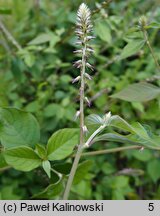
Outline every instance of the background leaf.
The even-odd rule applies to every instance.
[[[31,41],[30,40],[29,45],[33,45],[42,44],[50,41],[51,39],[51,35],[47,34],[48,33],[44,33],[39,35]]]
[[[99,38],[104,41],[108,43],[111,43],[112,38],[111,33],[110,27],[108,26],[107,22],[103,21],[99,22],[97,22],[95,26],[95,31]]]
[[[92,166],[93,164],[93,162],[89,160],[85,161],[79,164],[77,169],[76,172],[75,176],[74,177],[73,184],[78,184],[81,180],[85,179],[85,178],[88,173],[88,172]]]
[[[158,97],[160,94],[160,88],[154,85],[147,83],[137,83],[130,85],[119,92],[111,96],[113,98],[121,99],[127,101],[134,102],[132,101],[143,102],[148,101]]]
[[[129,57],[130,56],[134,55],[135,54],[144,46],[145,42],[145,40],[140,39],[140,40],[138,39],[136,40],[130,41],[123,49],[119,58],[119,60],[121,60]]]
[[[149,162],[147,167],[148,173],[155,184],[157,181],[160,177],[160,172],[156,171],[160,169],[160,161],[155,159],[156,160],[153,160]]]
[[[42,199],[47,199],[52,200],[50,199],[55,199],[55,196],[59,195],[62,191],[63,190],[63,186],[62,182],[59,182],[55,184],[51,184],[45,189],[41,192],[37,194],[36,194],[31,198]]]

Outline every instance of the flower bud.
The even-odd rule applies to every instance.
[[[144,149],[144,147],[142,147],[141,146],[140,151],[143,151]]]
[[[139,25],[141,29],[144,29],[147,25],[147,21],[148,23],[147,18],[147,17],[143,15],[144,16],[141,16],[138,22],[139,22]]]
[[[84,74],[84,75],[87,79],[92,80],[92,77],[87,73]]]
[[[103,118],[104,122],[104,124],[107,124],[108,122],[111,117],[111,112],[109,112],[105,114]]]
[[[74,62],[73,66],[77,68],[80,68],[82,65],[82,60],[77,60],[79,61]]]
[[[83,129],[83,133],[86,134],[89,132],[86,126],[84,124]]]
[[[94,68],[91,64],[87,62],[86,65],[86,66],[92,70],[93,72]]]
[[[91,106],[91,103],[87,97],[84,98],[86,102],[89,107]]]
[[[76,78],[72,80],[72,84],[79,81],[81,77],[80,76],[76,77]]]
[[[80,111],[78,110],[75,115],[74,119],[76,122],[77,119],[77,117],[78,119],[80,115]]]

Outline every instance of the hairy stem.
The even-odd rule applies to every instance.
[[[86,51],[86,44],[83,49],[82,60],[81,78],[80,96],[80,143],[78,147],[78,148],[73,164],[69,177],[67,183],[64,194],[63,199],[63,200],[67,200],[68,199],[71,188],[73,181],[78,165],[82,152],[83,148],[82,148],[84,144],[84,130],[83,132],[84,126],[84,78],[86,63],[85,55]]]
[[[144,28],[143,30],[144,38],[145,38],[147,45],[150,50],[152,56],[159,71],[160,71],[160,66],[157,59],[156,55],[155,55],[152,47],[149,40],[147,32]]]
[[[23,49],[22,48],[15,39],[5,26],[0,18],[0,28],[8,40],[19,50]]]
[[[126,150],[137,149],[141,149],[142,147],[137,145],[135,146],[131,145],[133,146],[120,147],[111,149],[103,150],[89,152],[83,153],[82,156],[92,156],[104,154],[112,153]]]

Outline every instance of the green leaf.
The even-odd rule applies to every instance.
[[[110,27],[108,26],[107,22],[103,21],[99,21],[101,22],[97,22],[95,26],[95,31],[97,35],[98,35],[100,39],[108,43],[111,43],[112,39]]]
[[[134,128],[135,134],[138,136],[136,137],[138,142],[142,144],[142,145],[147,147],[150,148],[158,150],[160,150],[160,136],[159,136],[152,134],[152,133],[148,128],[147,131],[145,127],[144,127],[139,123],[135,123],[135,124],[131,126]]]
[[[123,89],[119,92],[111,96],[112,98],[116,98],[131,102],[135,101],[138,102],[143,102],[151,100],[158,97],[160,94],[160,88],[154,85],[147,83],[136,83],[131,85],[130,85]]]
[[[16,195],[18,194],[16,190],[15,189],[14,182],[13,184],[5,186],[5,185],[1,188],[0,195],[0,200],[20,200],[22,197],[20,195]]]
[[[119,188],[123,188],[127,187],[129,180],[129,178],[125,176],[116,176],[114,179],[112,186],[112,188],[119,189]]]
[[[114,165],[108,162],[106,162],[102,164],[100,168],[101,168],[102,172],[106,175],[108,175],[112,174],[116,172],[116,168],[113,166]]]
[[[5,160],[3,153],[0,153],[0,171],[8,167],[8,165]]]
[[[25,64],[29,67],[32,67],[34,65],[35,61],[35,57],[32,53],[28,52],[25,52],[27,53],[23,56]]]
[[[131,133],[134,133],[134,130],[132,126],[122,118],[121,117],[117,115],[113,115],[113,117],[112,115],[109,121],[109,126],[110,126],[123,130],[127,131]]]
[[[85,179],[85,177],[88,173],[88,172],[92,166],[93,164],[93,162],[89,160],[85,161],[78,165],[78,167],[76,171],[76,173],[74,177],[73,184],[78,184],[81,180]]]
[[[30,171],[36,168],[41,164],[41,160],[38,156],[31,148],[27,147],[16,147],[18,148],[13,148],[9,149],[4,152],[4,156],[7,163],[14,168],[21,171]]]
[[[50,184],[54,184],[59,182],[61,178],[61,177],[58,172],[54,172],[52,168],[51,173]]]
[[[117,133],[110,133],[104,134],[95,138],[93,141],[95,142],[99,141],[106,140],[130,144],[133,144],[146,146],[149,148],[156,149],[160,149],[160,137],[153,134],[152,133],[150,130],[151,129],[147,127],[147,129],[144,127],[139,123],[135,123],[132,125],[128,124],[124,119],[117,115],[115,115],[110,118],[108,127],[109,126],[114,127],[130,133],[129,135],[121,135]]]
[[[50,179],[51,175],[51,165],[49,161],[47,160],[42,162],[42,166],[44,170]]]
[[[151,161],[150,161],[147,166],[147,169],[148,173],[153,181],[155,184],[159,178],[160,180],[160,171],[159,173],[160,167],[160,161],[156,159],[155,159]]]
[[[61,119],[63,117],[64,111],[63,107],[61,105],[53,103],[52,103],[48,105],[47,105],[44,110],[44,116],[48,118],[55,116],[57,117],[55,118]],[[57,109],[59,111],[57,114]]]
[[[29,103],[28,103],[26,107],[25,106],[25,110],[28,112],[32,112],[35,113],[39,111],[40,109],[40,105],[38,101],[33,101]]]
[[[139,123],[135,123],[132,125],[130,125],[124,120],[118,116],[117,115],[119,121],[114,121],[112,123],[112,118],[109,126],[113,126],[127,131],[131,133],[132,134],[127,135],[123,135],[116,133],[107,133],[102,135],[95,138],[94,138],[93,142],[96,142],[106,140],[123,143],[130,144],[140,145],[153,149],[159,150],[160,148],[160,136],[155,135],[148,129],[147,129],[144,127]],[[115,117],[117,117],[116,116],[112,116]],[[114,119],[116,120],[116,118]]]
[[[153,22],[151,23],[144,28],[148,29],[152,28],[155,29],[160,29],[160,23],[156,22]]]
[[[119,58],[119,60],[125,59],[126,58],[135,54],[144,46],[145,42],[145,40],[138,39],[136,40],[130,41],[123,49],[121,54]]]
[[[56,44],[58,42],[62,39],[57,35],[53,33],[52,34],[50,42],[50,48],[53,48]]]
[[[70,172],[72,165],[71,163],[59,163],[61,164],[57,164],[53,166],[53,169],[60,173],[65,174],[63,175],[68,175]]]
[[[50,34],[42,33],[44,34],[41,34],[39,35],[28,43],[30,45],[35,45],[42,44],[48,42],[52,39]]]
[[[147,149],[142,150],[144,151],[141,151],[137,150],[139,151],[136,150],[132,152],[132,155],[137,159],[144,162],[149,161],[152,157],[151,151]]]
[[[33,196],[32,198],[37,199],[37,198],[40,199],[51,199],[55,198],[55,196],[59,195],[62,191],[63,190],[63,186],[62,182],[58,182],[55,184],[50,184],[46,189],[39,193]]]
[[[39,156],[41,159],[45,159],[47,157],[47,153],[45,147],[43,145],[37,144],[36,147],[35,151]]]
[[[110,141],[124,143],[129,144],[133,144],[137,145],[139,144],[140,146],[140,142],[136,141],[136,140],[135,138],[135,142],[132,136],[130,135],[128,135],[124,136],[126,135],[121,135],[117,133],[107,133],[105,134],[104,134],[95,138],[94,141],[94,143],[100,141],[106,141],[104,140]]]
[[[40,131],[38,123],[34,116],[32,114],[13,108],[0,108],[0,138],[2,145],[6,148],[21,146],[25,145],[26,146],[33,146],[39,141],[40,137]]]
[[[66,128],[67,129],[63,129],[59,130],[52,135],[48,142],[47,147],[47,151],[48,159],[51,160],[59,160],[63,159],[68,156],[68,155],[72,153],[74,146],[78,144],[78,137],[79,137],[78,133],[78,129]]]
[[[23,61],[24,60],[19,59],[21,58],[12,57],[11,65],[12,71],[12,73],[15,79],[18,83],[23,83],[25,80],[25,75],[24,71],[26,70],[26,67]]]
[[[92,114],[86,117],[86,123],[89,125],[102,125],[104,121],[103,120],[99,115],[95,114]]]

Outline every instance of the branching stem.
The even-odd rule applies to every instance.
[[[89,138],[86,142],[85,145],[85,147],[89,147],[90,146],[92,141],[96,136],[96,135],[102,131],[106,126],[107,125],[101,125]]]
[[[133,145],[131,146],[121,147],[109,149],[96,151],[88,152],[82,154],[82,156],[93,156],[98,155],[111,153],[118,152],[126,150],[136,149],[140,149],[143,147],[141,146],[135,145],[134,147]]]

